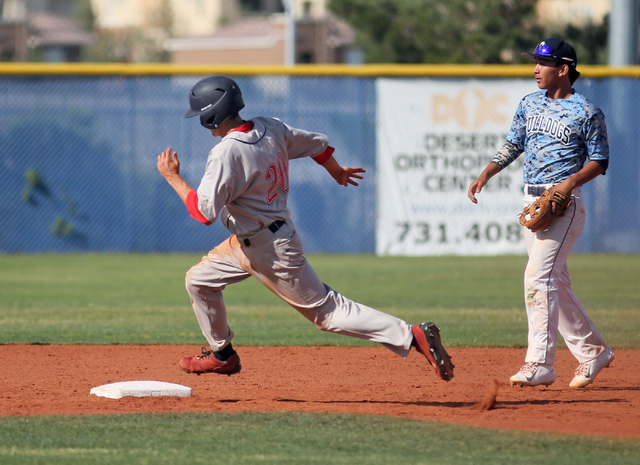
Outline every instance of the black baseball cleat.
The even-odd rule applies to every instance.
[[[450,357],[442,345],[438,329],[434,323],[430,322],[426,322],[412,327],[412,333],[414,337],[414,345],[417,351],[424,355],[433,367],[436,373],[442,380],[449,381],[454,377],[453,370],[455,366],[452,362]]]

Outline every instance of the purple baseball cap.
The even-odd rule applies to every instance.
[[[555,38],[549,38],[539,43],[533,53],[523,52],[522,55],[529,58],[539,58],[551,60],[568,65],[574,68],[577,66],[577,56],[573,47],[568,43],[561,39]]]

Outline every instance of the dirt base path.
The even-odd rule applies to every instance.
[[[550,387],[521,388],[508,386],[508,378],[523,364],[524,350],[502,349],[450,349],[456,367],[454,379],[449,383],[439,380],[421,355],[414,352],[405,361],[384,348],[286,347],[270,348],[238,347],[243,365],[242,373],[231,376],[210,374],[198,376],[182,372],[176,364],[182,356],[199,354],[199,346],[127,346],[1,345],[0,350],[0,415],[108,414],[142,412],[212,412],[279,411],[321,412],[386,415],[490,427],[621,437],[640,438],[640,351],[618,350],[610,368],[603,370],[591,386],[577,391],[568,387],[577,364],[567,350],[559,351],[556,367],[557,381]],[[151,380],[182,384],[193,388],[193,397],[157,397],[110,399],[89,394],[90,389],[103,384],[135,380]],[[495,409],[478,411],[475,406],[484,399],[495,379],[502,383],[497,393]]]

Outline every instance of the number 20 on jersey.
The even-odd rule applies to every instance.
[[[272,182],[268,192],[267,203],[270,204],[276,199],[280,191],[287,193],[289,189],[288,170],[287,164],[281,153],[277,153],[277,164],[270,164],[267,170],[266,180]]]

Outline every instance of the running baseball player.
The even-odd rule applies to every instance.
[[[599,108],[573,89],[572,85],[580,75],[576,68],[577,58],[573,47],[562,39],[550,38],[540,43],[532,53],[522,54],[535,60],[534,75],[540,90],[524,97],[516,112],[505,144],[477,179],[472,182],[468,190],[468,196],[472,202],[477,203],[476,196],[493,176],[524,153],[524,205],[530,205],[551,187],[571,197],[571,202],[563,215],[553,220],[547,228],[534,232],[525,227],[524,236],[529,258],[524,277],[524,290],[528,322],[528,347],[524,366],[510,378],[511,384],[523,386],[550,385],[556,380],[554,366],[558,333],[563,337],[569,349],[579,363],[569,387],[579,388],[589,385],[603,368],[608,366],[614,358],[614,352],[608,347],[572,290],[567,260],[585,225],[585,208],[580,186],[606,172],[609,160],[609,150],[604,115]],[[551,202],[552,209],[558,208],[555,202]]]
[[[186,275],[186,286],[198,322],[211,350],[203,349],[202,354],[183,358],[178,365],[188,373],[220,373],[230,375],[241,371],[241,360],[231,344],[234,334],[227,322],[227,313],[222,292],[227,285],[240,282],[251,275],[322,330],[378,342],[402,357],[407,357],[412,346],[425,356],[439,377],[446,381],[452,380],[454,366],[441,341],[438,328],[430,322],[412,326],[402,320],[350,300],[323,283],[304,257],[302,245],[287,207],[290,160],[309,157],[319,164],[342,186],[357,185],[365,170],[361,168],[342,167],[333,156],[334,151],[325,135],[293,128],[274,118],[257,117],[245,122],[238,113],[244,106],[241,90],[233,80],[225,76],[210,76],[199,81],[189,93],[190,108],[183,115],[188,118],[198,116],[202,125],[223,140],[210,151],[201,184],[196,191],[181,177],[178,156],[170,147],[158,156],[157,169],[184,202],[192,217],[208,226],[219,218],[232,235],[209,252],[200,263],[191,268]]]

